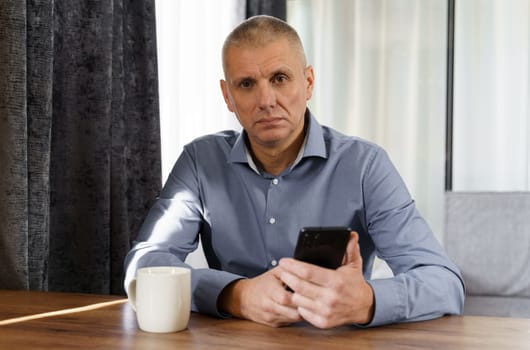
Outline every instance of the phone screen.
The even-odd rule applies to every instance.
[[[303,261],[323,267],[331,269],[336,269],[341,265],[350,236],[350,229],[346,227],[306,227],[301,229],[298,238],[297,244],[295,249],[294,258]]]

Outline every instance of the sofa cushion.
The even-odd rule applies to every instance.
[[[530,298],[530,192],[446,192],[445,245],[447,252],[459,267],[462,272],[468,295],[518,297]]]

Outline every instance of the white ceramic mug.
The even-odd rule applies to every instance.
[[[128,293],[130,305],[136,311],[139,328],[145,331],[160,333],[176,332],[187,328],[190,316],[191,294],[191,274],[190,269],[181,267],[163,266],[142,268],[137,270],[136,278],[130,284]]]

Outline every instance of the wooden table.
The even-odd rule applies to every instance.
[[[430,321],[393,325],[368,329],[357,329],[350,327],[342,327],[329,330],[319,330],[305,323],[281,328],[272,328],[243,320],[222,320],[193,313],[188,329],[177,333],[163,334],[146,333],[138,329],[134,313],[125,299],[114,296],[43,292],[0,291],[0,349],[64,349],[79,348],[102,349],[298,349],[445,349],[530,349],[530,319],[449,316]],[[21,318],[29,315],[33,319]]]

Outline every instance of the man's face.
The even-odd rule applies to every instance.
[[[251,144],[269,148],[285,148],[295,141],[302,132],[304,127],[304,115],[307,101],[311,97],[314,77],[312,67],[305,67],[304,62],[298,51],[292,48],[286,38],[271,42],[263,47],[230,47],[225,56],[225,80],[221,80],[221,87],[225,101],[229,110],[234,112],[242,126],[248,134]]]

